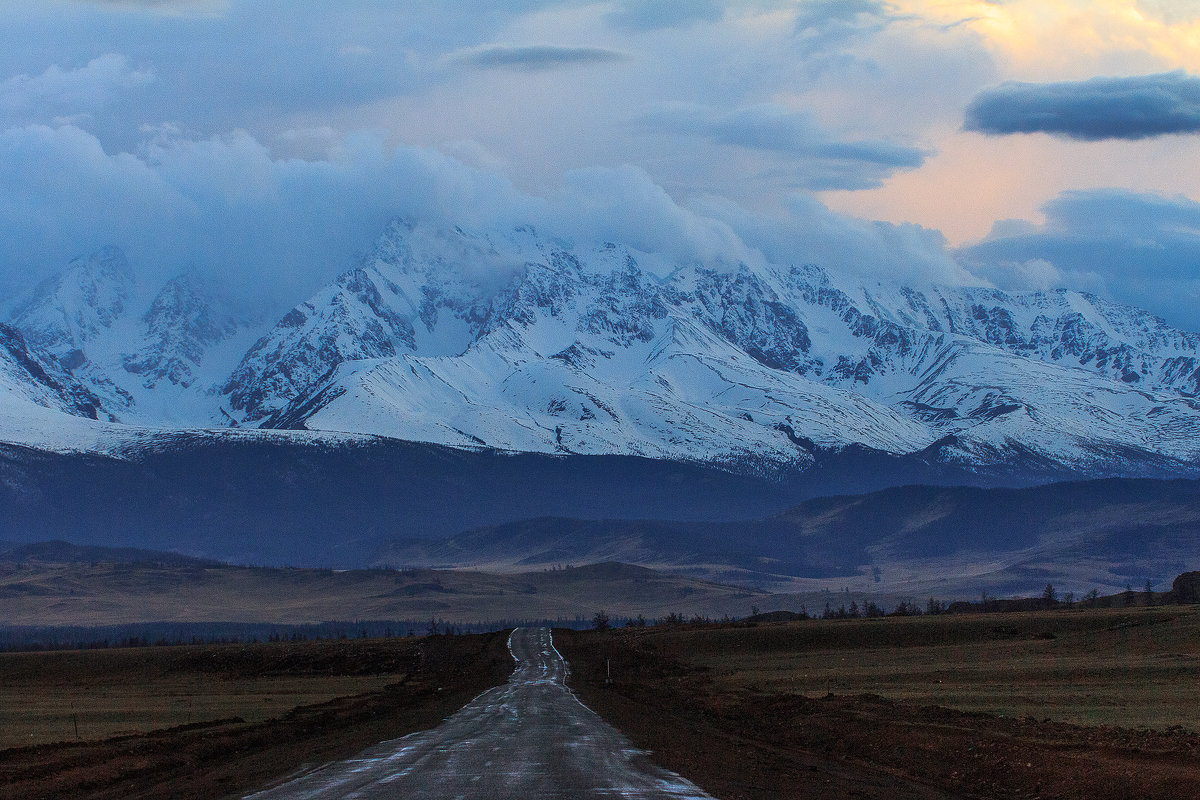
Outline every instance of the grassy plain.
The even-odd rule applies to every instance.
[[[584,700],[667,766],[723,798],[998,798],[1043,797],[1088,799],[1200,797],[1200,712],[1194,698],[1200,682],[1200,606],[1157,607],[697,626],[557,634],[558,647],[573,664],[572,681]]]
[[[0,619],[8,625],[109,625],[142,622],[235,622],[308,623],[332,620],[404,620],[437,618],[452,622],[498,621],[520,619],[589,619],[601,607],[614,615],[663,616],[671,612],[719,615],[725,611],[743,614],[766,593],[615,563],[502,575],[474,571],[396,570],[379,569],[338,571],[325,569],[167,566],[111,563],[0,563]]]
[[[1101,724],[1162,729],[1176,724],[1200,731],[1200,704],[1195,702],[1196,687],[1200,687],[1200,607],[1171,607],[1037,612],[1017,614],[931,616],[861,620],[818,620],[706,631],[666,632],[656,637],[656,645],[705,670],[720,686],[819,697],[829,693],[848,695],[871,693],[895,700],[1012,717],[1032,716],[1085,725]]]
[[[433,726],[485,688],[504,682],[513,667],[505,633],[386,639],[153,647],[87,651],[0,654],[0,796],[36,800],[134,800],[238,797],[297,771],[349,756],[369,745]]]
[[[270,719],[297,707],[325,702],[337,697],[373,692],[404,679],[406,672],[392,645],[380,642],[337,641],[158,648],[147,647],[53,652],[0,654],[0,749],[62,741],[92,740],[237,717],[250,724]],[[351,657],[362,659],[359,665],[348,663]],[[317,669],[322,660],[329,667]]]

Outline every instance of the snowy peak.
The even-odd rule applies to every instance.
[[[288,312],[272,331],[255,343],[239,364],[225,387],[232,413],[243,422],[255,422],[282,410],[344,362],[393,357],[407,353],[436,356],[462,354],[489,322],[494,298],[509,277],[523,268],[510,245],[507,258],[485,237],[470,236],[458,229],[447,232],[393,222],[360,265]],[[516,251],[531,247],[532,230],[524,229]]]
[[[117,250],[80,261],[23,307],[20,321],[51,348],[50,364],[77,350],[83,363],[50,382],[84,384],[108,413],[146,424],[225,425],[368,434],[455,446],[564,454],[624,454],[710,463],[760,475],[802,469],[827,451],[862,447],[978,469],[1025,464],[1042,473],[1133,474],[1140,469],[1197,469],[1200,461],[1200,336],[1177,330],[1144,312],[1074,292],[1014,293],[982,288],[863,284],[809,265],[668,263],[617,243],[573,243],[541,236],[530,228],[476,232],[393,221],[357,265],[290,310],[265,333],[238,321],[213,290],[189,275],[169,281],[142,316],[129,310],[127,270]],[[27,396],[48,407],[85,409],[10,366]]]
[[[197,275],[188,273],[166,282],[147,308],[135,305],[135,281],[126,257],[118,247],[102,248],[86,258],[75,258],[62,273],[43,282],[17,307],[11,322],[31,348],[54,361],[97,399],[106,417],[149,424],[208,424],[219,412],[214,390],[222,385],[248,344],[241,335],[248,323],[232,311],[218,290]]]
[[[34,347],[54,355],[67,369],[76,369],[86,361],[85,346],[112,326],[126,312],[133,281],[128,262],[123,252],[118,247],[108,246],[96,251],[86,258],[75,258],[63,273],[43,281],[16,309],[13,316],[13,325],[21,330]]]
[[[30,347],[18,330],[0,323],[0,409],[12,410],[13,406],[25,403],[65,412],[72,415],[96,419],[100,417],[100,401],[68,372],[60,367],[53,359],[47,358]]]
[[[735,274],[721,273],[709,270],[697,270],[693,292],[677,296],[676,302],[684,301],[690,304],[694,318],[711,328],[729,342],[738,346],[757,361],[767,367],[804,374],[814,366],[809,354],[812,344],[807,327],[796,309],[787,303],[759,276],[743,265]]]
[[[226,387],[230,404],[248,424],[362,432],[447,444],[557,453],[623,453],[724,463],[794,465],[810,462],[813,449],[861,445],[896,453],[916,453],[938,444],[937,457],[967,461],[1035,457],[1049,463],[1104,469],[1136,452],[1149,458],[1188,461],[1200,456],[1200,410],[1191,405],[1200,337],[1173,330],[1146,314],[1075,293],[1006,293],[985,289],[848,284],[816,267],[681,264],[666,273],[643,270],[641,255],[617,244],[578,246],[542,239],[529,229],[482,234],[393,223],[364,262],[291,312],[247,354]]]
[[[170,280],[156,296],[142,319],[145,327],[142,347],[122,358],[123,367],[128,372],[140,377],[144,388],[153,389],[161,380],[186,388],[195,381],[198,368],[208,349],[233,335],[238,329],[237,319],[207,283],[191,272]]]
[[[1064,290],[1045,293],[1009,293],[994,289],[936,289],[929,298],[919,293],[907,294],[908,309],[931,329],[943,330],[995,346],[1008,352],[1043,361],[1081,368],[1124,383],[1154,390],[1166,390],[1193,396],[1200,390],[1200,335],[1173,329],[1161,319],[1141,310],[1113,303],[1091,295]]]

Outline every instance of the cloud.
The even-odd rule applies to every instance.
[[[549,234],[581,242],[617,241],[646,253],[649,268],[697,262],[718,266],[761,262],[765,255],[782,263],[812,263],[861,275],[884,274],[903,280],[958,282],[965,276],[947,255],[944,240],[933,230],[843,218],[814,200],[796,197],[785,217],[759,216],[716,197],[682,206],[638,167],[591,168],[567,172],[558,191],[540,197],[519,190],[497,172],[467,165],[434,149],[386,146],[380,135],[361,133],[339,138],[312,159],[282,158],[246,132],[196,139],[168,126],[149,133],[136,153],[107,153],[95,135],[77,128],[33,125],[0,132],[0,230],[0,289],[11,292],[62,268],[71,257],[113,242],[125,248],[148,290],[184,270],[195,269],[219,281],[229,291],[277,311],[300,300],[354,263],[355,253],[366,251],[391,218],[400,217],[431,225],[485,229],[530,224]],[[328,131],[298,131],[298,137],[326,138]]]
[[[1024,282],[1095,292],[1149,310],[1186,329],[1200,331],[1200,204],[1183,196],[1170,197],[1115,189],[1064,192],[1042,208],[1046,221],[1041,225],[1008,222],[998,225],[988,237],[955,253],[972,271],[1004,288],[1021,288]]]
[[[229,8],[229,0],[86,0],[84,1],[99,8],[123,11],[139,11],[171,16],[218,16]]]
[[[643,31],[673,28],[686,28],[701,22],[720,22],[725,16],[725,5],[719,0],[673,0],[667,3],[660,0],[624,0],[617,8],[606,16],[606,20],[615,27]]]
[[[1193,0],[1136,0],[1137,10],[1144,16],[1160,20],[1169,25],[1194,22],[1200,19],[1200,9]]]
[[[800,5],[795,21],[795,38],[803,54],[810,57],[842,50],[851,43],[871,36],[885,29],[894,22],[906,18],[897,14],[891,3],[874,0],[810,0]]]
[[[858,23],[864,17],[882,21],[893,16],[892,4],[875,0],[810,0],[800,6],[795,23],[797,32],[828,29],[833,26]]]
[[[431,149],[386,147],[377,135],[358,134],[342,139],[327,157],[316,160],[276,159],[267,147],[244,132],[193,140],[166,128],[142,144],[138,153],[107,153],[92,134],[73,127],[25,126],[0,133],[0,227],[0,276],[9,288],[60,270],[71,257],[110,243],[124,247],[150,286],[192,268],[208,273],[237,293],[261,300],[273,309],[295,302],[352,264],[355,253],[367,249],[393,216],[421,218],[436,224],[513,224],[533,218],[533,203],[501,176],[472,169]]]
[[[151,69],[132,69],[123,54],[107,53],[93,59],[85,66],[74,70],[65,70],[54,64],[37,76],[17,75],[0,82],[0,112],[19,115],[64,108],[74,111],[84,108],[97,108],[106,104],[119,92],[138,88],[153,82],[155,77]]]
[[[4,4],[4,49],[0,56],[0,80],[19,73],[37,77],[51,63],[66,73],[104,51],[123,54],[135,72],[152,65],[154,83],[141,91],[115,91],[104,108],[41,108],[0,124],[42,122],[81,111],[94,112],[89,127],[110,150],[130,150],[138,144],[138,126],[170,121],[204,135],[239,129],[249,130],[265,141],[291,128],[331,126],[345,131],[385,125],[376,109],[462,79],[461,70],[446,70],[443,55],[488,41],[520,17],[545,6],[549,0],[516,0],[502,5],[475,0],[421,3],[353,3],[313,0],[284,15],[276,2],[175,2],[159,3],[64,0],[60,2]]]
[[[994,135],[1041,132],[1084,141],[1115,139],[1135,140],[1171,134],[1200,133],[1200,78],[1180,71],[1161,74],[1130,77],[1101,77],[1083,81],[1035,84],[1011,82],[983,91],[973,99],[966,111],[964,129]]]
[[[355,255],[368,249],[390,219],[399,217],[434,226],[486,229],[531,224],[549,233],[585,242],[615,240],[650,254],[647,264],[690,262],[730,264],[757,258],[725,224],[680,207],[639,168],[593,168],[566,173],[561,190],[544,198],[521,192],[499,173],[470,166],[430,148],[388,147],[378,135],[362,133],[341,138],[325,156],[308,160],[281,158],[245,131],[195,140],[168,126],[153,132],[136,153],[106,153],[94,135],[74,127],[29,126],[0,132],[0,182],[10,190],[0,195],[0,282],[9,293],[63,267],[71,257],[111,242],[125,248],[148,290],[184,270],[195,269],[216,279],[230,291],[277,311],[296,302],[353,264]]]
[[[341,138],[339,133],[330,126],[324,125],[315,127],[287,129],[274,138],[272,150],[273,155],[280,158],[295,158],[307,160],[320,160],[328,157]]]
[[[628,60],[629,56],[618,51],[593,47],[565,47],[549,45],[514,46],[486,45],[460,51],[450,56],[450,62],[480,69],[507,69],[527,71],[545,70],[573,66],[610,63]]]
[[[643,116],[641,123],[650,128],[680,136],[700,137],[714,143],[782,156],[792,163],[782,168],[777,166],[764,171],[758,176],[769,180],[784,178],[796,188],[815,189],[859,189],[879,186],[884,178],[896,171],[921,167],[929,153],[916,148],[884,140],[839,139],[820,129],[809,115],[781,106],[768,104],[727,112],[699,106],[672,105]]]
[[[616,168],[595,167],[568,172],[564,177],[562,190],[550,198],[543,223],[553,230],[584,241],[612,241],[661,257],[664,262],[664,273],[680,263],[698,262],[714,265],[761,261],[761,257],[741,241],[727,223],[681,207],[639,167],[625,166]]]
[[[783,265],[818,265],[832,272],[851,275],[863,280],[895,281],[918,286],[933,284],[954,285],[979,284],[983,281],[960,266],[947,249],[945,239],[940,232],[912,224],[896,224],[859,219],[834,212],[810,195],[796,194],[791,199],[786,215],[775,216],[752,212],[721,197],[709,196],[693,200],[688,206],[701,216],[725,223],[748,247],[762,253],[768,261]]]

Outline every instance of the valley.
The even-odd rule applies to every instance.
[[[1200,797],[1200,58],[1199,0],[543,0],[509,3],[198,0],[0,1],[0,648],[0,800],[551,800],[844,800],[1176,800]]]
[[[291,626],[337,621],[393,623],[395,635],[425,631],[429,622],[501,624],[511,620],[589,620],[602,608],[615,617],[643,615],[652,619],[672,613],[713,616],[744,615],[767,594],[760,590],[737,587],[612,562],[499,575],[467,570],[448,571],[383,569],[338,571],[328,569],[262,568],[204,564],[160,565],[144,562],[47,562],[19,554],[20,562],[0,553],[0,615],[6,627],[68,627],[78,629],[160,623],[233,623],[277,624],[285,636]]]

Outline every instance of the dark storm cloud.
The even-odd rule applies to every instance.
[[[700,137],[717,144],[733,146],[762,152],[787,159],[791,163],[764,173],[764,177],[778,179],[790,176],[790,186],[815,190],[834,189],[858,189],[878,186],[883,179],[897,170],[917,168],[923,164],[929,153],[920,149],[884,140],[839,139],[820,129],[808,115],[778,105],[763,105],[727,113],[704,107],[676,106],[666,108],[643,117],[642,124],[657,130],[680,136]]]
[[[475,48],[455,54],[451,60],[456,63],[481,69],[543,70],[569,66],[609,63],[627,60],[628,56],[617,51],[592,47],[566,47],[547,45],[521,46],[493,46]]]
[[[974,272],[1004,288],[1028,288],[1019,284],[1033,271],[1042,274],[1047,285],[1103,292],[1116,300],[1148,309],[1178,326],[1200,332],[1200,204],[1187,198],[1138,193],[1118,189],[1065,192],[1042,208],[1047,221],[1041,226],[1011,222],[999,224],[986,239],[957,253]]]
[[[1100,77],[1084,81],[1036,84],[1011,82],[986,90],[975,97],[966,110],[964,129],[994,135],[1041,132],[1084,141],[1115,139],[1135,140],[1170,134],[1200,133],[1200,78],[1181,71],[1162,74],[1130,77]]]

